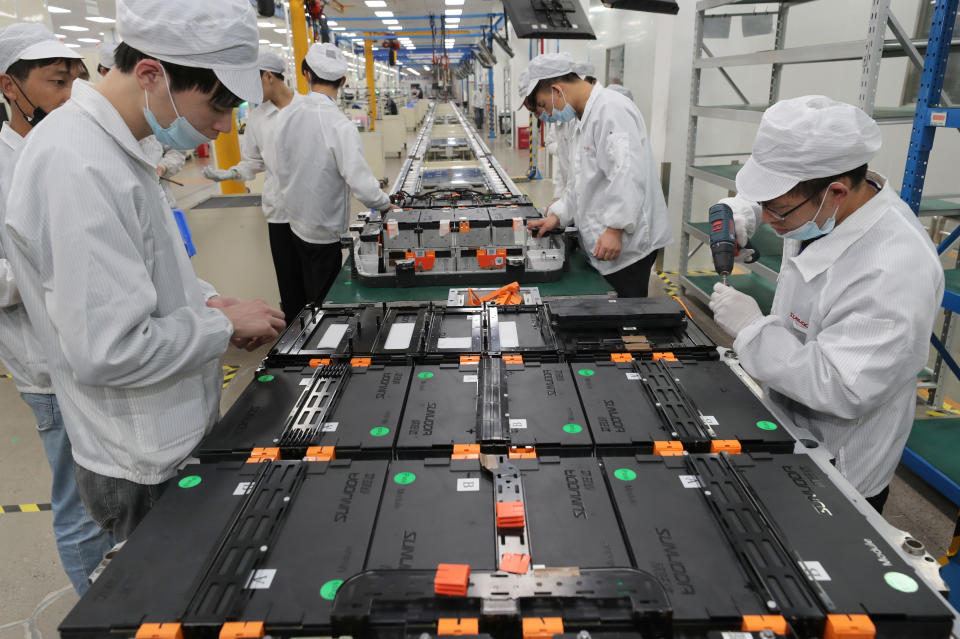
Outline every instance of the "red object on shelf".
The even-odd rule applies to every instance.
[[[530,144],[530,131],[529,127],[518,127],[517,142],[517,149],[528,149]]]
[[[199,158],[206,158],[210,157],[210,148],[209,144],[205,143],[198,146],[196,150]]]

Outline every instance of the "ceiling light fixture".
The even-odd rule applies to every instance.
[[[71,43],[67,43],[64,45],[70,48],[78,48],[81,46],[78,44]]]
[[[445,15],[448,16],[459,16],[462,14],[463,10],[461,9],[445,9]]]
[[[84,32],[90,30],[86,27],[70,25],[60,27],[64,30],[79,32]]]
[[[55,6],[48,5],[47,9],[49,13],[54,14],[66,14],[71,13],[71,10]]]
[[[274,28],[273,31],[279,34],[285,34],[287,33],[287,29],[285,28]]]
[[[268,46],[272,47],[277,48],[284,46],[282,44],[278,43],[272,43]]]
[[[346,27],[334,27],[330,29],[333,31],[338,31],[338,32],[347,30],[346,29]]]
[[[97,23],[107,24],[111,24],[116,22],[116,20],[111,18],[100,16],[87,16],[86,20]]]
[[[365,0],[366,6],[370,8],[378,8],[388,6],[384,0]]]
[[[259,42],[259,44],[269,44],[270,42],[269,40],[265,39],[260,39]]]
[[[102,42],[98,39],[94,38],[78,38],[79,42],[96,44]]]
[[[388,29],[394,31],[403,29],[403,27],[399,25],[390,25],[392,26],[388,26]]]
[[[266,21],[259,21],[257,24],[258,27],[265,28],[271,28],[275,26],[274,23]]]
[[[326,22],[327,26],[332,27],[336,26],[339,24],[335,21],[331,21],[327,20]]]
[[[394,13],[391,11],[376,11],[374,12],[376,17],[385,18],[390,18],[394,17]]]
[[[399,24],[399,20],[395,19],[385,19],[381,20],[381,22],[386,25],[394,25]]]

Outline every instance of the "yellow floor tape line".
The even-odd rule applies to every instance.
[[[24,504],[6,505],[0,506],[0,514],[11,514],[21,512],[43,512],[52,510],[51,504],[47,503],[42,503],[40,504]]]
[[[222,388],[226,388],[235,377],[240,367],[224,365],[222,367],[224,377],[223,378],[223,383]]]

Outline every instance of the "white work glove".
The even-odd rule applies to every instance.
[[[730,207],[733,213],[735,235],[739,251],[735,258],[735,262],[742,263],[748,262],[752,257],[754,253],[753,249],[744,248],[756,231],[759,214],[759,207],[754,203],[739,197],[721,199],[718,203],[725,204]]]
[[[751,297],[717,281],[710,299],[709,306],[714,314],[714,320],[723,330],[735,338],[746,327],[764,317],[756,301]]]
[[[235,180],[237,176],[235,170],[233,169],[224,170],[215,168],[211,166],[206,166],[203,171],[203,176],[210,180],[219,182],[229,180]]]

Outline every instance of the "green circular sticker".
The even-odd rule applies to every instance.
[[[387,435],[389,432],[389,428],[381,426],[370,429],[370,435],[377,437],[381,437]]]
[[[778,425],[772,422],[768,421],[760,421],[755,424],[759,429],[770,431],[778,429]]]
[[[578,372],[579,375],[588,377],[594,375],[595,373],[596,372],[590,369],[579,369]]]
[[[435,376],[433,372],[426,371],[418,374],[419,379],[429,379]]]
[[[272,375],[263,375],[259,377],[258,376],[258,381],[261,382],[269,382],[274,380],[276,378]]]
[[[415,481],[416,477],[415,473],[407,472],[399,472],[394,477],[394,481],[399,484],[404,485],[409,484]]]
[[[625,468],[621,468],[614,471],[614,475],[618,480],[625,481],[634,481],[637,477],[637,473],[630,469]]]
[[[888,572],[884,574],[884,579],[888,586],[901,592],[908,593],[918,592],[919,586],[916,580],[905,574],[898,572]]]
[[[177,484],[182,488],[190,488],[194,487],[198,485],[202,482],[202,477],[195,475],[191,475],[183,478]]]
[[[321,598],[328,600],[333,600],[337,592],[343,583],[343,580],[338,579],[329,581],[322,585],[320,592]]]
[[[564,431],[571,434],[575,434],[580,433],[583,429],[583,427],[577,424],[571,423],[565,425],[562,427]]]

